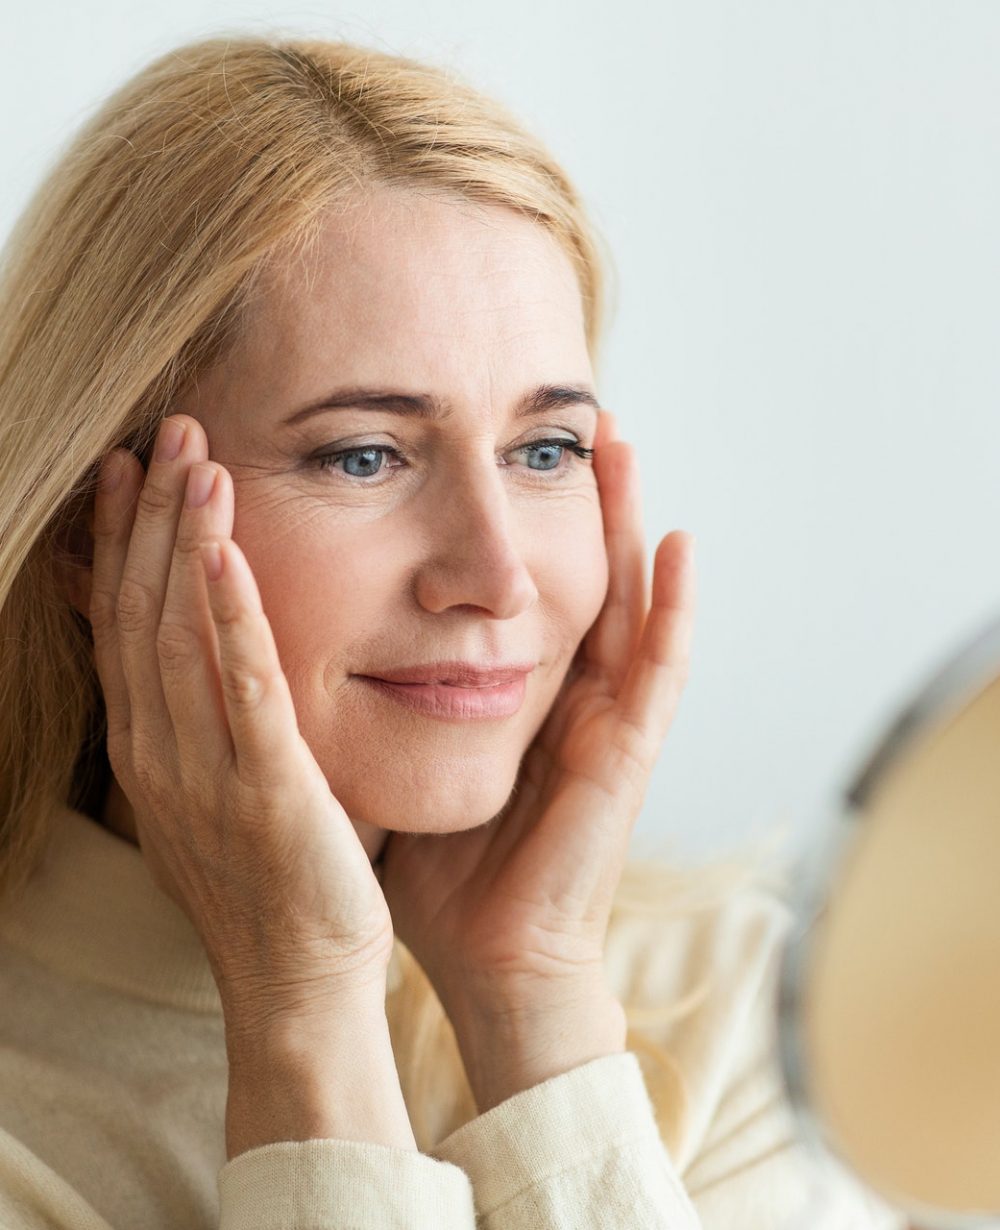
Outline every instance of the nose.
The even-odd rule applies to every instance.
[[[538,592],[514,532],[511,506],[498,468],[488,463],[472,474],[452,475],[446,487],[428,494],[431,501],[426,534],[430,547],[417,572],[414,583],[417,600],[424,609],[437,614],[454,607],[470,607],[499,619],[511,619],[529,608],[538,599]]]

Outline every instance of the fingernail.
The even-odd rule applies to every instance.
[[[186,505],[190,508],[195,508],[204,505],[208,500],[214,487],[216,472],[215,468],[196,464],[189,470],[186,492]]]
[[[186,428],[182,422],[174,419],[166,419],[161,426],[157,441],[156,449],[154,457],[155,461],[169,461],[175,459],[180,453],[184,440]]]
[[[222,567],[221,550],[215,541],[200,543],[200,552],[206,574],[210,580],[218,580],[221,575]]]

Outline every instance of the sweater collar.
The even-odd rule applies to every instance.
[[[139,998],[193,1012],[222,1014],[222,1004],[209,961],[197,930],[179,905],[155,883],[139,848],[79,811],[63,806],[54,814],[45,855],[21,894],[0,904],[0,937],[58,972]],[[387,995],[400,983],[398,948],[394,948],[387,974]]]

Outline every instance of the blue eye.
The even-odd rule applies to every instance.
[[[354,477],[366,478],[371,477],[381,469],[381,458],[387,450],[374,447],[370,447],[342,454],[344,462],[344,472]],[[359,467],[353,469],[351,463],[357,459],[361,459]]]
[[[387,467],[382,464],[383,457],[390,456],[402,463],[403,459],[398,450],[389,446],[366,445],[349,449],[342,449],[316,456],[312,462],[322,471],[334,471],[339,469],[339,463],[343,462],[343,469],[339,471],[348,477],[363,480],[374,478],[385,470],[399,466]],[[526,468],[534,472],[550,472],[561,471],[566,468],[561,464],[567,451],[584,460],[592,458],[594,449],[581,446],[576,440],[561,438],[535,440],[513,451],[541,461],[541,465],[528,464]]]
[[[331,471],[335,469],[340,461],[344,462],[343,472],[350,477],[363,479],[375,477],[383,468],[381,458],[388,454],[400,459],[398,451],[387,446],[363,446],[358,448],[337,451],[317,456],[314,460],[320,470]]]
[[[527,454],[529,458],[536,458],[544,463],[537,466],[529,464],[527,468],[535,472],[552,472],[565,470],[567,467],[561,464],[567,451],[584,460],[592,458],[594,450],[580,445],[576,440],[565,438],[552,438],[533,441],[520,447],[514,452]]]
[[[538,442],[525,446],[517,451],[526,453],[530,458],[541,459],[544,463],[536,467],[529,464],[529,468],[544,470],[550,470],[558,468],[565,449],[571,442],[567,441],[563,443],[552,440]]]

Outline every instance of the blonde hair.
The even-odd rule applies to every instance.
[[[65,533],[92,501],[100,459],[115,446],[129,447],[146,462],[162,416],[198,373],[220,360],[238,337],[264,270],[307,252],[324,212],[379,186],[422,187],[516,210],[548,230],[568,253],[579,281],[588,347],[596,369],[605,308],[603,241],[588,219],[578,192],[546,149],[504,107],[474,90],[452,71],[339,41],[239,35],[212,37],[179,47],[155,59],[102,103],[44,178],[7,239],[0,269],[0,897],[19,893],[42,858],[54,810],[66,804],[83,811],[108,782],[103,698],[94,666],[89,624],[62,595],[55,563],[68,554]],[[412,1095],[422,1079],[443,1080],[425,1049],[441,1031],[432,990],[415,961],[402,960],[412,1020],[432,1022],[399,1075]],[[616,908],[647,909],[664,918],[678,909],[669,866],[650,862],[628,866]],[[635,1027],[628,1046],[669,1066],[670,1058]],[[717,894],[730,891],[742,874],[716,883]],[[647,1027],[657,1015],[636,1007]],[[673,1110],[662,1107],[664,1131]]]

